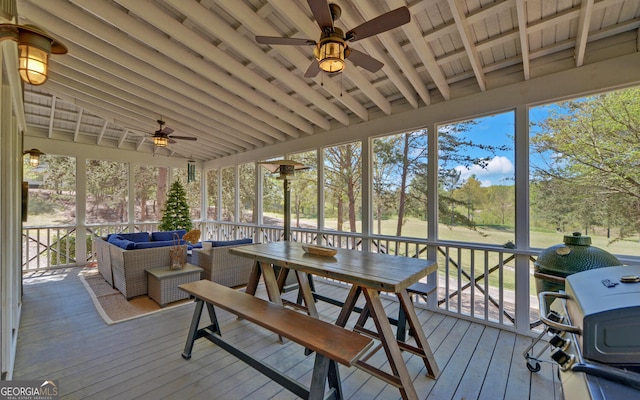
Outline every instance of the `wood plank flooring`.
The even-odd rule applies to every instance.
[[[56,380],[61,399],[230,399],[293,399],[297,397],[208,341],[196,341],[191,360],[183,360],[181,356],[194,307],[192,303],[129,321],[109,326],[102,320],[78,278],[80,267],[25,275],[23,306],[13,380]],[[541,372],[532,374],[527,370],[522,352],[531,342],[531,338],[418,308],[418,315],[442,373],[437,381],[426,377],[424,364],[419,358],[409,354],[404,356],[420,399],[563,399],[555,368],[549,363],[543,363]],[[314,357],[305,357],[302,347],[290,341],[279,345],[277,336],[221,310],[217,312],[224,338],[246,351],[305,383],[310,383]],[[358,369],[339,367],[346,399],[400,399],[398,390]],[[342,287],[324,283],[318,280],[317,288],[326,295],[341,299],[346,297],[347,291]],[[340,309],[320,301],[317,306],[322,319],[334,321]],[[384,368],[387,362],[381,350],[369,361]],[[389,315],[396,316],[398,303],[385,300],[385,306]],[[294,300],[296,292],[288,292],[283,297]]]

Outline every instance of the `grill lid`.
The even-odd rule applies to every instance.
[[[582,333],[578,336],[584,358],[610,364],[618,364],[630,366],[640,366],[640,301],[640,282],[624,283],[624,277],[640,276],[640,266],[620,266],[595,269],[574,274],[566,279],[567,308],[572,324],[579,327]]]
[[[602,267],[623,265],[616,257],[606,251],[591,245],[591,238],[588,236],[582,236],[580,232],[574,232],[572,235],[564,235],[563,244],[554,245],[542,251],[538,257],[534,265],[541,272],[562,277],[566,277],[573,273]]]

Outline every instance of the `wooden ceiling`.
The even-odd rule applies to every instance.
[[[589,64],[591,49],[606,41],[612,58],[638,51],[638,29],[640,25],[640,0],[334,0],[342,9],[342,15],[335,25],[345,31],[397,7],[409,6],[411,22],[382,34],[351,43],[352,47],[385,63],[383,68],[373,74],[348,62],[344,73],[307,78],[303,77],[313,58],[312,46],[271,46],[256,44],[255,35],[318,39],[321,33],[305,0],[18,0],[19,23],[38,25],[65,44],[70,51],[66,56],[52,55],[49,81],[40,87],[25,85],[26,135],[152,153],[174,155],[208,161],[378,119],[384,119],[402,110],[423,108],[506,85]],[[198,137],[198,142],[179,141],[165,149],[154,147],[149,134],[157,130],[160,117],[179,135]]]

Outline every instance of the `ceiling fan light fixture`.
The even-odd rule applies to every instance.
[[[342,32],[336,28],[334,32],[320,41],[317,46],[316,51],[316,56],[320,69],[328,73],[334,73],[341,72],[345,67],[345,55],[346,45],[342,37]]]
[[[168,143],[168,138],[165,136],[154,136],[153,138],[153,142],[155,146],[162,147],[167,147]]]

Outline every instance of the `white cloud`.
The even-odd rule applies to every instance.
[[[462,166],[457,166],[455,169],[461,172],[461,182],[463,182],[473,175],[480,181],[483,187],[494,185],[513,184],[514,172],[514,167],[512,162],[507,158],[503,156],[497,156],[490,160],[485,168],[483,168],[478,165],[474,165],[469,168]],[[510,178],[510,181],[505,180]]]

